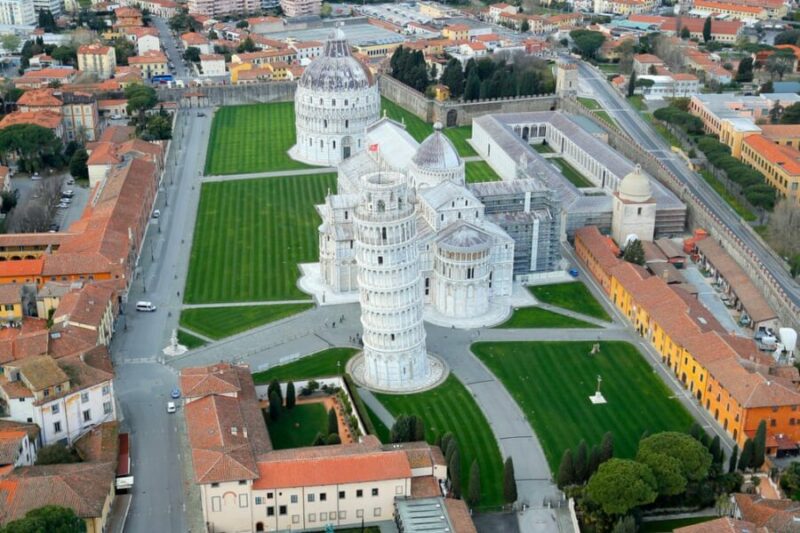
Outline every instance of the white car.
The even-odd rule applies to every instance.
[[[175,402],[170,401],[170,402],[167,403],[167,413],[170,414],[175,413],[177,409],[176,406]]]
[[[59,209],[65,209],[69,207],[69,204],[62,202],[57,205],[58,210]]]

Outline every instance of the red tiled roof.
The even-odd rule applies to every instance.
[[[184,397],[197,398],[214,394],[225,395],[239,392],[241,388],[237,369],[228,363],[220,363],[213,366],[186,368],[181,371],[180,378],[180,387]]]
[[[36,259],[10,260],[0,262],[0,277],[18,277],[31,276],[33,277],[41,275],[43,270],[44,258],[38,258]]]
[[[19,124],[34,124],[49,129],[55,129],[60,126],[62,118],[60,113],[48,110],[41,110],[28,112],[18,111],[6,115],[0,122],[0,129]]]
[[[61,100],[54,96],[54,90],[49,88],[43,89],[36,89],[25,91],[17,101],[17,106],[42,107],[56,107],[60,108],[62,104]]]
[[[754,151],[766,159],[771,164],[780,166],[783,171],[790,175],[795,176],[800,175],[800,151],[794,148],[784,145],[780,145],[775,143],[761,135],[749,135],[743,142],[752,147]]]

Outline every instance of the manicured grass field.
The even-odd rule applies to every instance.
[[[376,435],[382,443],[390,443],[390,428],[387,427],[377,415],[369,406],[365,404],[366,411],[372,422],[375,429]]]
[[[667,520],[647,522],[643,522],[639,529],[639,533],[666,533],[671,532],[675,529],[709,521],[718,518],[715,516],[707,516],[703,517],[692,517],[688,518]]]
[[[286,152],[296,143],[295,120],[293,102],[274,103],[220,107],[215,113],[210,135],[206,160],[205,173],[209,175],[216,175],[310,168],[309,166],[291,159]]]
[[[461,455],[462,491],[466,495],[470,467],[473,459],[477,459],[481,474],[481,507],[489,507],[502,504],[502,491],[503,469],[502,460],[497,444],[490,427],[469,391],[451,374],[443,384],[432,390],[416,394],[391,395],[387,394],[375,394],[381,402],[395,417],[403,414],[420,416],[424,420],[426,428],[426,438],[431,444],[437,436],[449,431],[453,433],[457,439]]]
[[[316,261],[318,257],[318,218],[313,205],[323,202],[326,192],[335,188],[335,173],[205,183],[202,188],[184,300],[188,303],[203,303],[303,299],[310,298],[296,287],[296,281],[299,276],[298,263]]]
[[[487,162],[483,161],[470,161],[465,164],[466,179],[467,183],[488,182],[501,180],[500,176],[491,168]]]
[[[610,321],[611,318],[602,306],[594,297],[583,283],[579,282],[562,283],[529,287],[530,292],[540,301],[603,320]]]
[[[510,318],[506,322],[496,327],[506,329],[533,328],[593,328],[598,327],[593,324],[538,307],[522,307],[515,310]]]
[[[587,178],[564,159],[559,157],[555,157],[547,160],[557,166],[563,175],[574,185],[579,188],[594,187],[594,184],[587,179]]]
[[[190,349],[198,348],[207,344],[203,340],[182,330],[178,330],[177,335],[179,344],[183,345]]]
[[[358,351],[352,348],[331,348],[286,364],[274,367],[265,371],[252,374],[255,384],[266,384],[273,380],[277,380],[283,382],[293,380],[300,380],[339,375],[344,373],[346,363]],[[338,361],[340,365],[336,366]]]
[[[521,342],[473,344],[472,350],[502,382],[526,415],[543,448],[551,469],[555,473],[564,450],[578,445],[582,438],[590,445],[599,444],[606,431],[613,431],[616,457],[632,457],[645,430],[653,433],[666,430],[685,431],[692,425],[692,418],[663,382],[658,378],[633,344],[601,341],[601,353],[589,356],[593,342]],[[608,403],[594,406],[588,399],[597,389],[597,375],[602,377],[601,390]]]
[[[308,403],[306,404],[298,404],[292,409],[282,409],[280,416],[275,422],[270,417],[268,411],[264,412],[271,441],[274,449],[284,449],[311,446],[318,432],[326,435],[328,419],[327,413],[322,403]]]
[[[273,322],[312,308],[313,304],[285,304],[212,308],[204,308],[186,309],[181,312],[180,325],[196,332],[215,339],[221,339],[268,323]]]
[[[467,141],[472,135],[472,126],[462,126],[458,127],[448,128],[444,129],[444,133],[453,143],[460,156],[464,157],[477,155],[477,153],[471,145]]]

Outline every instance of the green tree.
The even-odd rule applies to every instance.
[[[471,507],[475,507],[479,504],[481,492],[480,469],[476,459],[472,463],[470,471],[467,502]]]
[[[212,30],[209,31],[207,36],[209,40],[214,41],[212,40],[217,40],[219,37],[216,31],[212,29]]]
[[[285,402],[285,407],[288,409],[292,409],[296,404],[296,392],[294,383],[290,380],[287,385],[286,395]]]
[[[753,442],[753,459],[751,464],[754,469],[760,469],[765,461],[767,429],[766,420],[761,420],[758,426]]]
[[[699,481],[706,478],[713,458],[704,445],[685,433],[675,432],[660,432],[640,441],[637,457],[641,454],[663,454],[677,459],[680,463],[682,473],[689,481]]]
[[[464,92],[464,86],[465,80],[461,62],[454,58],[451,58],[446,65],[443,71],[440,81],[442,84],[447,86],[450,90],[451,97],[456,98],[460,98]]]
[[[738,453],[739,453],[738,445],[735,445],[730,456],[729,461],[728,472],[731,473],[735,472],[737,468]]]
[[[712,40],[712,19],[710,15],[705,19],[702,31],[703,39],[706,43]]]
[[[15,53],[18,51],[22,42],[21,38],[15,34],[11,33],[0,36],[0,44],[5,51],[10,54]]]
[[[570,36],[572,39],[576,49],[581,56],[586,59],[591,59],[595,57],[596,53],[600,48],[605,40],[605,35],[600,32],[582,29],[570,31]]]
[[[454,435],[448,431],[443,434],[441,438],[439,447],[443,454],[446,452],[448,446],[450,441],[454,439]]]
[[[601,444],[601,463],[606,461],[612,458],[614,454],[614,445],[613,434],[609,431],[604,434]]]
[[[648,466],[652,472],[656,482],[659,495],[664,496],[670,496],[682,493],[686,490],[687,482],[687,478],[682,472],[681,463],[678,459],[662,453],[643,452],[640,450],[636,457],[637,461]]]
[[[406,415],[399,415],[395,420],[390,432],[390,440],[394,443],[398,443],[409,442],[411,439],[411,419]]]
[[[128,65],[128,59],[132,56],[136,55],[136,51],[133,42],[124,37],[119,37],[113,40],[113,45],[116,57],[116,61],[118,65]]]
[[[89,157],[87,152],[84,148],[80,148],[75,151],[70,159],[69,164],[70,174],[77,179],[89,179],[87,163]]]
[[[166,140],[171,138],[172,132],[172,122],[169,116],[165,114],[157,114],[147,118],[146,124],[142,136],[143,139],[148,140]]]
[[[782,124],[800,124],[800,102],[789,105],[785,108],[781,114],[779,122]]]
[[[525,33],[526,33],[531,30],[530,29],[530,25],[528,19],[524,19],[520,27],[520,32]]]
[[[43,446],[37,453],[36,465],[43,465],[62,464],[80,462],[79,458],[74,451],[61,444],[54,444]]]
[[[339,429],[338,416],[336,410],[332,407],[328,412],[328,434],[339,433]]]
[[[411,427],[409,432],[410,440],[419,442],[421,441],[425,441],[425,427],[424,420],[420,417],[412,414],[411,421]]]
[[[272,421],[276,421],[280,418],[281,410],[281,403],[280,396],[274,390],[268,395],[269,401],[269,414]]]
[[[84,533],[86,529],[85,521],[76,515],[73,509],[54,505],[50,505],[31,510],[26,513],[25,517],[8,523],[0,529],[0,533]]]
[[[319,431],[312,442],[312,446],[321,446],[326,445],[326,437],[320,432]]]
[[[565,450],[560,463],[557,478],[557,484],[560,489],[563,489],[571,485],[575,484],[576,477],[572,450],[568,448]]]
[[[590,499],[602,508],[603,512],[609,515],[624,515],[636,507],[652,503],[657,497],[656,482],[652,472],[648,466],[632,460],[614,458],[602,464],[595,475],[589,480],[585,493]]]
[[[628,515],[621,518],[615,523],[614,527],[610,533],[637,533],[636,519],[632,516]]]
[[[464,94],[464,99],[468,101],[476,100],[480,99],[480,87],[481,83],[477,71],[474,69],[469,72],[467,77],[466,82]]]
[[[574,459],[574,470],[575,474],[574,479],[576,483],[583,484],[588,480],[588,467],[589,469],[588,447],[585,440],[581,440],[577,448]]]
[[[129,115],[138,117],[138,124],[145,124],[144,116],[146,112],[154,107],[158,101],[155,90],[151,87],[139,83],[127,86],[124,91],[124,95],[127,100],[127,111]]]
[[[790,51],[779,50],[775,52],[768,57],[765,68],[773,78],[777,76],[779,80],[782,80],[785,74],[792,71],[796,60],[794,54]]]
[[[277,396],[281,405],[283,402],[282,390],[280,384],[280,382],[276,379],[270,380],[267,390],[267,396],[270,397],[274,391]]]
[[[781,487],[787,496],[796,501],[800,501],[800,462],[794,461],[789,466],[781,475],[780,482]]]
[[[14,192],[10,191],[2,191],[0,194],[0,213],[6,214],[12,210],[17,204],[17,197]]]
[[[8,161],[9,157],[16,157],[20,170],[30,172],[38,171],[47,166],[59,166],[64,162],[61,158],[62,150],[61,142],[51,129],[32,124],[16,124],[0,130],[0,155],[4,161]]]
[[[681,39],[686,40],[690,39],[691,35],[689,28],[684,26],[683,28],[682,26],[680,33],[680,37]]]
[[[77,48],[73,45],[60,45],[53,50],[50,54],[54,59],[61,62],[66,65],[72,65],[77,66]]]
[[[599,445],[593,445],[590,451],[589,456],[587,471],[587,480],[596,472],[602,462],[601,457],[601,451]]]
[[[738,82],[751,82],[754,76],[753,73],[753,59],[750,57],[744,57],[740,62],[737,68],[737,73],[735,79]]]
[[[236,23],[236,28],[241,29],[248,28],[249,26],[249,22],[246,20],[241,20]]]
[[[628,97],[632,97],[635,93],[636,83],[637,79],[636,72],[632,70],[629,80],[627,88],[627,95]]]
[[[238,45],[236,49],[238,53],[244,53],[255,52],[257,49],[255,44],[251,37],[248,36]]]
[[[448,463],[448,473],[450,480],[450,486],[453,497],[460,498],[461,494],[461,464],[459,451],[456,449],[453,453]]]
[[[57,31],[57,27],[56,22],[54,17],[50,11],[46,9],[39,10],[38,21],[38,26],[48,33],[54,33]]]
[[[631,263],[644,266],[645,262],[645,256],[642,242],[638,239],[634,239],[626,245],[623,255],[624,260]]]
[[[188,46],[183,54],[183,58],[187,61],[198,63],[200,62],[200,49],[193,46]]]
[[[326,445],[334,445],[341,444],[341,439],[338,433],[331,433],[326,437],[325,442]]]
[[[509,504],[514,503],[517,499],[517,491],[513,461],[513,460],[509,455],[504,464],[504,483],[503,487],[504,501]]]
[[[743,472],[748,470],[751,466],[753,461],[754,453],[754,445],[752,440],[748,438],[746,440],[739,458],[738,469]]]

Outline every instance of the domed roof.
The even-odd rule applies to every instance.
[[[457,224],[436,243],[440,249],[456,252],[465,251],[477,251],[488,250],[491,244],[491,238],[482,230],[465,222]]]
[[[618,194],[621,199],[633,202],[645,202],[651,198],[652,194],[652,189],[649,179],[642,173],[640,164],[635,169],[621,180],[618,187]]]
[[[461,160],[456,150],[451,142],[446,136],[442,134],[442,124],[438,122],[434,124],[434,132],[421,143],[412,159],[413,163],[419,168],[431,170],[446,170],[458,168],[461,164]]]
[[[326,42],[323,54],[308,65],[302,75],[299,81],[300,86],[308,89],[329,91],[362,89],[374,85],[374,79],[368,68],[352,56],[343,31],[337,28],[329,37]]]

